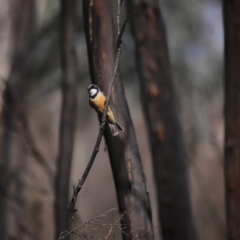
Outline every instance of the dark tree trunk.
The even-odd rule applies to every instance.
[[[72,159],[74,140],[74,134],[76,114],[76,105],[77,101],[76,92],[76,60],[74,44],[75,26],[75,0],[61,0],[61,16],[60,14],[61,22],[60,30],[61,44],[61,59],[63,75],[62,90],[62,105],[60,125],[59,148],[57,163],[57,171],[55,181],[55,207],[56,229],[56,237],[59,237],[61,230],[66,229],[68,212],[67,206],[69,202],[69,183]]]
[[[35,22],[35,8],[33,0],[20,0],[10,2],[11,36],[10,50],[11,66],[10,72],[3,95],[3,103],[4,105],[2,115],[2,130],[3,128],[1,143],[0,176],[0,239],[3,240],[10,238],[14,235],[18,237],[18,239],[24,239],[27,227],[24,217],[22,194],[22,190],[20,186],[19,171],[24,171],[25,169],[15,167],[21,165],[21,155],[23,146],[21,141],[19,141],[20,131],[20,122],[24,113],[24,90],[27,78],[25,62],[23,58],[32,39]],[[15,211],[22,216],[21,221],[15,217],[10,223],[9,219],[10,213],[13,214],[9,206],[11,203],[13,206],[14,200],[17,204]],[[10,225],[14,220],[19,225],[13,230]],[[11,193],[14,187],[18,188],[17,192]],[[20,153],[16,159],[16,153]],[[24,19],[22,16],[24,13]]]
[[[175,101],[175,95],[172,81],[168,50],[164,25],[159,7],[159,2],[156,0],[142,1],[144,0],[128,0],[131,25],[136,45],[138,72],[140,80],[143,108],[147,124],[151,146],[152,155],[159,206],[159,215],[161,223],[162,236],[164,240],[191,240],[196,239],[191,208],[188,183],[188,173],[186,163],[186,155],[183,142],[180,123],[178,117]]]
[[[240,221],[240,96],[240,34],[239,36],[240,28],[240,1],[224,0],[225,46],[225,169],[226,205],[226,213],[228,236],[228,240],[235,240],[240,239],[240,229],[239,225]]]
[[[141,161],[134,131],[128,108],[122,83],[119,77],[117,77],[112,91],[111,100],[111,105],[116,118],[125,130],[116,137],[112,137],[108,127],[105,132],[105,137],[108,148],[115,183],[120,213],[126,212],[122,220],[124,231],[129,235],[123,234],[123,239],[135,239],[146,232],[150,231],[140,239],[153,239],[153,234],[150,230],[152,228],[150,204],[146,187],[145,177],[143,173]],[[88,49],[90,71],[92,82],[98,85],[106,93],[113,74],[115,54],[116,54],[116,45],[114,39],[114,31],[112,14],[111,1],[107,0],[92,0],[94,1],[84,0],[84,11],[85,27]]]

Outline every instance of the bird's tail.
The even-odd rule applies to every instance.
[[[111,132],[113,136],[117,136],[119,133],[120,132],[124,131],[124,130],[117,122],[114,124],[109,123],[109,125]]]

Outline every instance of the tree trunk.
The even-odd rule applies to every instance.
[[[141,239],[153,239],[151,216],[151,212],[148,194],[146,188],[146,183],[144,174],[142,168],[141,160],[132,123],[130,116],[123,86],[119,77],[117,77],[112,91],[111,100],[111,104],[115,117],[125,130],[116,137],[112,136],[108,127],[105,131],[105,137],[108,148],[116,189],[118,202],[120,213],[124,215],[122,219],[122,224],[123,230],[127,235],[123,233],[123,239],[134,239],[146,233]],[[116,54],[116,45],[114,39],[114,32],[111,3],[109,0],[84,0],[84,9],[85,29],[87,41],[90,71],[92,82],[98,85],[106,93],[113,74],[115,54]]]
[[[239,226],[240,220],[240,147],[240,100],[239,96],[240,92],[240,39],[239,35],[240,29],[240,1],[224,0],[225,48],[225,169],[225,180],[226,202],[226,212],[228,236],[228,240],[235,240],[240,239],[240,230]]]
[[[57,171],[55,181],[55,208],[56,230],[56,238],[58,238],[62,230],[66,228],[68,212],[67,206],[69,202],[69,183],[72,159],[74,140],[74,134],[76,114],[76,105],[77,101],[76,90],[76,60],[74,44],[75,26],[75,18],[76,0],[61,0],[61,16],[60,14],[61,22],[60,30],[61,44],[61,59],[63,75],[62,90],[62,105],[60,125],[59,148],[57,163]]]
[[[196,239],[191,208],[188,183],[188,173],[186,163],[186,155],[183,142],[180,123],[178,117],[175,101],[175,95],[172,81],[168,50],[164,25],[159,7],[159,2],[156,0],[142,1],[144,0],[128,0],[130,14],[130,18],[133,35],[136,43],[136,47],[138,70],[140,80],[143,108],[148,129],[151,146],[152,158],[155,174],[155,178],[159,207],[159,216],[161,223],[162,236],[164,240],[191,240]]]
[[[3,240],[15,237],[15,239],[24,239],[27,235],[28,237],[26,220],[24,216],[23,204],[24,205],[21,185],[20,172],[24,172],[26,170],[22,164],[25,159],[22,154],[23,152],[23,145],[20,134],[20,123],[21,119],[24,114],[24,90],[26,82],[26,69],[23,57],[32,39],[35,22],[35,8],[34,1],[30,0],[20,0],[18,1],[10,1],[11,37],[10,50],[11,68],[10,72],[3,95],[4,109],[3,107],[2,118],[3,129],[1,143],[0,176],[0,239]],[[12,212],[10,205],[16,207]],[[12,215],[11,221],[9,221],[10,215]],[[11,226],[16,224],[15,229]],[[24,13],[24,19],[22,16]]]

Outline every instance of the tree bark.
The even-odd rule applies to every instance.
[[[130,21],[136,45],[136,56],[142,96],[141,97],[149,134],[149,138],[151,145],[152,158],[155,174],[155,178],[159,207],[159,216],[161,223],[162,236],[164,240],[191,240],[196,239],[191,208],[188,183],[188,173],[186,163],[186,155],[183,142],[180,123],[178,117],[175,101],[175,95],[172,81],[168,50],[164,25],[159,6],[158,0],[130,0],[128,3],[130,15]]]
[[[61,61],[63,74],[62,91],[62,105],[60,125],[59,148],[57,163],[57,171],[55,181],[55,208],[56,230],[56,238],[58,238],[62,230],[66,228],[68,212],[67,206],[69,202],[69,184],[74,142],[74,134],[76,114],[76,105],[77,101],[76,90],[76,58],[74,45],[75,25],[75,18],[76,0],[61,0],[60,30],[61,46]]]
[[[109,129],[105,129],[105,137],[108,148],[116,188],[118,202],[120,213],[124,215],[122,219],[123,230],[127,235],[123,233],[123,239],[134,239],[146,233],[141,239],[153,239],[151,216],[151,212],[148,194],[146,188],[146,183],[144,174],[142,168],[141,160],[132,123],[130,116],[123,86],[118,75],[114,85],[111,97],[111,104],[115,117],[125,130],[116,137],[112,137]],[[85,30],[88,48],[89,63],[92,82],[96,84],[106,93],[110,81],[112,77],[114,66],[114,62],[116,51],[116,46],[114,38],[114,31],[111,4],[109,0],[85,0],[83,3],[84,10]]]
[[[225,169],[225,180],[226,202],[226,212],[228,239],[231,240],[235,240],[240,239],[240,230],[239,226],[240,220],[240,100],[239,96],[240,92],[240,39],[239,35],[240,29],[240,2],[232,0],[224,0],[224,18],[225,40]]]
[[[6,86],[3,95],[3,103],[4,105],[2,115],[2,130],[3,128],[1,143],[0,176],[0,239],[4,240],[10,238],[14,235],[24,239],[26,225],[25,218],[20,221],[15,217],[10,223],[9,216],[12,212],[9,207],[10,203],[17,202],[17,206],[15,210],[23,217],[24,215],[22,199],[22,188],[19,187],[20,185],[19,172],[26,169],[18,169],[15,165],[21,165],[22,156],[21,155],[23,146],[21,141],[19,141],[20,123],[21,119],[24,114],[24,90],[26,82],[26,71],[25,62],[22,57],[24,56],[32,39],[35,23],[35,8],[34,1],[30,0],[21,0],[17,1],[9,1],[10,8],[11,32],[10,56],[11,68],[9,76],[6,82]],[[13,185],[19,186],[18,193],[15,192],[10,198],[10,193],[14,187]],[[17,222],[17,230],[10,228],[13,221]],[[19,153],[17,160],[14,155],[17,153]],[[22,14],[24,14],[25,18],[22,18]]]

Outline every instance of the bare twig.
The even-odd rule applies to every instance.
[[[122,35],[127,23],[128,18],[127,16],[121,29],[120,34],[118,38],[118,47],[114,68],[113,75],[108,88],[106,104],[101,122],[101,123],[97,139],[91,157],[87,166],[82,176],[82,177],[79,181],[77,187],[74,187],[74,189],[71,201],[69,206],[68,217],[67,227],[66,232],[69,232],[73,218],[74,212],[76,211],[75,209],[75,205],[77,198],[78,194],[82,188],[83,185],[90,171],[98,151],[99,151],[99,148],[105,128],[106,122],[106,118],[107,110],[109,105],[111,93],[111,90],[115,79],[118,74],[117,72],[121,55],[122,49],[121,39]],[[69,239],[69,235],[67,235],[67,239]]]
[[[115,208],[109,210],[104,213],[91,218],[91,219],[83,223],[79,226],[72,230],[68,232],[63,232],[61,236],[57,240],[62,240],[63,239],[71,234],[74,234],[78,236],[83,239],[96,238],[105,240],[109,239],[110,235],[114,232],[114,228],[116,227],[124,234],[129,237],[131,235],[124,232],[124,228],[121,227],[121,223],[120,222],[124,216],[129,211],[127,211],[122,214],[116,219],[114,223],[104,223],[101,219],[108,216],[107,215],[108,213],[116,209]],[[104,227],[110,227],[105,235],[106,236],[101,236],[101,234],[91,236],[86,234],[87,230],[96,231],[99,233],[102,229],[93,227],[92,226],[96,225]],[[154,227],[135,238],[133,239],[136,240],[140,239],[142,238],[156,229],[159,228],[160,224],[156,227]]]
[[[72,218],[75,211],[75,205],[77,198],[77,196],[81,189],[89,173],[96,156],[98,151],[99,151],[99,147],[101,142],[105,127],[106,123],[106,115],[107,111],[106,111],[109,104],[110,94],[110,93],[108,90],[107,101],[106,106],[104,112],[101,122],[101,126],[100,127],[99,132],[95,146],[88,164],[84,172],[82,177],[79,181],[77,187],[74,187],[74,191],[73,194],[69,208],[69,214],[68,219],[67,230],[69,230],[71,226]],[[113,83],[114,80],[117,75],[117,68],[119,63],[119,59],[121,54],[121,49],[120,47],[117,55],[116,60],[116,61],[113,78],[112,78],[109,89],[111,90]]]
[[[104,238],[104,240],[107,240],[111,234],[114,226],[111,226],[107,234]]]
[[[63,239],[69,235],[73,233],[77,233],[75,232],[83,229],[84,229],[87,224],[96,224],[95,221],[99,221],[99,217],[100,218],[106,217],[108,213],[113,211],[117,209],[116,208],[112,208],[114,209],[111,209],[101,214],[91,218],[91,219],[83,223],[79,226],[72,230],[67,232],[66,231],[62,232],[62,233],[58,239],[59,240]],[[115,221],[115,224],[100,224],[103,226],[114,226],[112,227],[116,226],[117,221],[116,223]],[[119,218],[118,222],[120,220]],[[61,236],[62,235],[64,236]]]
[[[117,15],[117,25],[118,35],[120,35],[120,21],[121,7],[122,0],[118,0],[118,4]]]
[[[145,233],[134,239],[135,240],[139,239],[143,237],[149,233],[154,231],[156,229],[160,227],[160,223],[157,227],[154,227],[150,229],[150,230],[145,232]]]
[[[117,49],[119,49],[122,42],[121,43],[122,36],[128,21],[129,16],[128,12],[127,14],[123,24],[118,36],[117,43]]]

